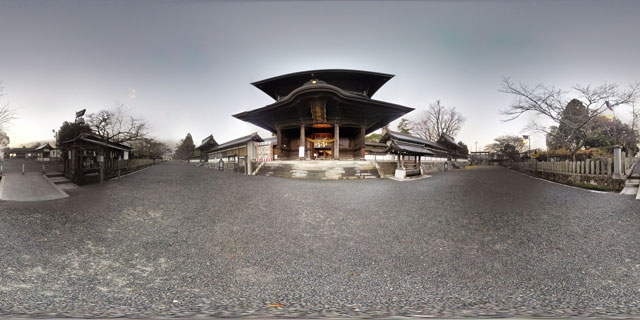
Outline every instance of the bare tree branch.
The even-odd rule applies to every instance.
[[[463,116],[452,107],[450,108],[442,105],[439,100],[435,103],[431,104],[424,113],[422,118],[418,121],[412,123],[412,132],[424,139],[432,141],[437,141],[442,134],[446,134],[454,137],[459,131],[465,120]]]
[[[500,112],[507,117],[504,121],[512,121],[529,112],[543,116],[556,124],[556,131],[561,132],[566,145],[573,155],[583,147],[585,141],[589,135],[589,125],[594,119],[607,110],[606,101],[613,107],[632,103],[640,91],[640,85],[631,85],[628,90],[620,90],[617,84],[605,84],[595,87],[589,85],[585,86],[577,85],[572,88],[578,94],[577,98],[568,103],[565,97],[569,92],[560,89],[539,84],[534,87],[530,87],[522,83],[516,84],[505,76],[502,80],[502,86],[498,91],[515,96],[514,101],[505,109]],[[534,123],[533,127],[540,131],[543,126]],[[572,107],[568,108],[571,103]]]
[[[135,117],[130,114],[131,109],[120,103],[116,103],[116,108],[109,110],[101,110],[88,116],[88,123],[97,135],[107,141],[119,143],[125,143],[140,140],[145,137],[149,128],[148,124],[144,119]]]
[[[16,119],[16,115],[15,110],[9,107],[9,102],[3,103],[0,101],[0,132],[3,131],[10,122]],[[0,99],[1,99],[4,94],[3,93],[4,88],[2,87],[0,82]]]

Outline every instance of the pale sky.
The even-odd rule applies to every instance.
[[[153,138],[175,142],[191,132],[196,144],[211,133],[219,143],[256,131],[267,136],[267,132],[230,116],[236,113],[270,104],[273,100],[249,83],[282,74],[313,69],[355,69],[394,74],[393,78],[375,94],[373,98],[416,108],[407,118],[418,119],[428,105],[439,99],[444,105],[456,107],[467,119],[456,139],[464,141],[474,152],[476,140],[480,149],[502,134],[527,134],[522,130],[533,115],[504,124],[499,113],[513,98],[498,91],[502,75],[529,84],[543,83],[568,89],[573,85],[612,82],[625,86],[640,80],[640,1],[375,1],[329,2],[299,1],[68,1],[20,1],[2,0],[0,4],[0,78],[6,95],[1,99],[16,108],[18,118],[8,130],[13,146],[52,138],[52,129],[58,129],[64,120],[73,120],[75,111],[86,108],[88,113],[115,106],[116,101],[124,103],[149,122]],[[533,147],[544,147],[544,136],[537,134],[533,136]],[[616,114],[624,121],[629,119],[628,110],[622,107]]]

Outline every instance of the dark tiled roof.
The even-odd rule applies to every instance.
[[[461,146],[457,143],[455,141],[452,137],[446,134],[442,134],[439,139],[438,142],[440,144],[445,145],[452,148],[459,149],[463,149],[462,146]]]
[[[365,142],[365,150],[369,152],[376,153],[386,153],[387,145],[383,143],[371,142]]]
[[[43,149],[45,148],[54,149],[56,148],[51,147],[49,143],[47,143],[45,144],[40,146],[36,148],[35,147],[35,151],[38,151]]]
[[[417,144],[424,145],[430,148],[438,150],[447,150],[447,148],[437,143],[418,137],[394,131],[388,130],[383,136],[380,140],[381,143],[384,143],[391,139],[392,140],[396,140],[404,142],[412,143]]]
[[[263,142],[263,139],[256,133],[258,132],[255,132],[250,135],[249,135],[229,141],[219,145],[213,149],[208,152],[213,152],[227,148],[233,146],[248,143],[246,142],[252,141]]]
[[[421,144],[409,143],[396,140],[393,140],[387,148],[387,152],[392,151],[403,154],[418,155],[434,155],[434,153],[426,148]]]
[[[278,76],[252,83],[256,87],[263,91],[276,100],[280,97],[285,96],[308,81],[313,80],[317,80],[332,84],[346,91],[366,92],[366,96],[370,97],[394,75],[367,71],[339,69],[325,69],[323,70],[312,70],[293,73]]]
[[[365,142],[366,147],[367,146],[378,147],[382,147],[386,148],[387,146],[388,145],[384,143],[374,142]]]
[[[24,153],[35,152],[36,149],[34,148],[10,148],[5,151],[5,152],[10,153]]]
[[[215,140],[212,135],[211,135],[206,138],[202,140],[201,145],[200,145],[194,149],[196,150],[200,150],[206,147],[214,147],[218,145],[218,144]]]
[[[132,149],[131,147],[123,144],[112,142],[108,142],[104,141],[101,137],[95,134],[91,133],[84,133],[77,136],[76,138],[63,142],[63,146],[65,144],[71,143],[76,140],[80,140],[88,143],[108,147],[113,149],[126,151]]]

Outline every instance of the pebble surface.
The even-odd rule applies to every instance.
[[[640,200],[612,193],[596,193],[537,180],[503,168],[480,168],[435,174],[430,178],[402,183],[389,180],[317,181],[241,175],[172,162],[157,165],[115,181],[69,190],[70,198],[38,203],[0,202],[0,316],[95,317],[178,317],[196,316],[283,317],[348,317],[575,316],[640,316]]]

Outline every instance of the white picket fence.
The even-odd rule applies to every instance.
[[[538,162],[534,161],[528,162],[517,162],[513,164],[516,167],[522,169],[536,171],[551,172],[575,174],[612,176],[613,172],[613,158],[601,158],[599,159],[587,159],[583,161],[568,161],[570,160],[551,162],[553,161],[543,162]],[[622,172],[625,173],[634,164],[634,157],[628,157],[623,153],[621,161],[622,163]]]

